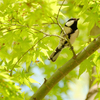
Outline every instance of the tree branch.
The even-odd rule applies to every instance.
[[[32,28],[32,29],[45,35],[50,37],[53,36],[66,40],[68,40],[58,35],[53,34],[53,35],[48,34],[44,32],[34,28]]]
[[[87,58],[93,53],[100,47],[100,36],[98,37],[86,47],[79,53],[78,53],[76,58],[74,58],[76,59],[72,58],[61,67],[48,79],[46,80],[45,84],[42,84],[42,85],[33,95],[30,99],[30,100],[34,100],[35,97],[36,99],[37,100],[42,100],[49,91],[63,78],[72,70],[76,67],[83,61]],[[87,53],[88,51],[88,55]]]

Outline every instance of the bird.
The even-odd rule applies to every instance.
[[[70,18],[65,24],[63,28],[64,31],[61,31],[61,32],[60,36],[64,38],[62,39],[61,37],[59,43],[59,44],[50,56],[49,59],[50,60],[53,62],[55,62],[57,59],[59,55],[63,48],[64,49],[66,47],[70,46],[69,45],[68,41],[65,39],[67,39],[66,36],[68,37],[70,44],[73,44],[75,40],[78,36],[79,35],[79,31],[77,27],[78,22],[79,18]]]

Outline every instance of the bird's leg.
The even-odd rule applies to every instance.
[[[72,50],[73,54],[73,58],[75,59],[77,55],[76,54],[74,51],[74,47],[72,46],[69,48]]]

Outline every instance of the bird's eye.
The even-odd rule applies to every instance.
[[[69,26],[73,25],[74,21],[73,20],[71,21],[66,22],[66,24],[64,25]]]

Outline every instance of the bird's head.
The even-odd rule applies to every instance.
[[[71,27],[73,30],[73,28],[77,28],[77,23],[79,19],[80,18],[76,19],[77,18],[72,18],[68,20],[65,25],[67,27]]]

